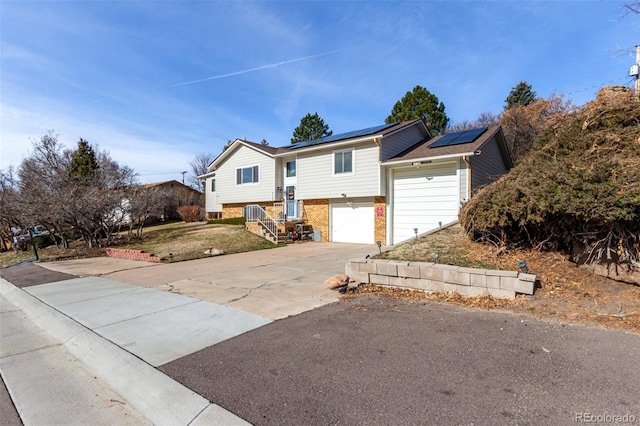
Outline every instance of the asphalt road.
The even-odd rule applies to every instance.
[[[505,313],[470,310],[438,303],[397,301],[379,296],[361,295],[350,301],[343,301],[278,321],[160,367],[162,371],[203,396],[256,425],[286,424],[413,425],[495,425],[499,424],[538,425],[576,424],[578,418],[587,418],[585,413],[635,416],[640,423],[640,336],[599,329],[542,322]]]

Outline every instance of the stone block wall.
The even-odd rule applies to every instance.
[[[134,260],[151,262],[158,263],[162,261],[162,258],[158,257],[153,254],[145,252],[141,250],[122,249],[114,248],[107,248],[105,249],[107,256],[112,257]]]
[[[372,259],[363,260],[351,260],[346,264],[345,273],[353,280],[358,283],[367,283],[416,289],[431,292],[453,291],[468,296],[488,295],[498,298],[515,298],[516,293],[533,295],[536,278],[534,274],[527,274],[514,271],[490,270],[461,267],[456,266],[421,262],[408,262]]]

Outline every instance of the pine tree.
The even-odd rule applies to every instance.
[[[505,101],[504,109],[507,110],[515,106],[528,106],[532,102],[537,99],[536,92],[532,90],[532,86],[525,81],[521,81],[519,84],[512,88],[512,89]]]
[[[95,153],[89,142],[81,138],[78,143],[78,147],[72,154],[71,161],[69,165],[68,172],[71,177],[80,180],[87,180],[93,177],[99,166],[96,157]]]
[[[291,142],[293,144],[300,142],[308,141],[323,138],[321,137],[331,136],[334,132],[329,130],[329,126],[325,123],[323,119],[318,116],[317,112],[312,115],[309,113],[302,118],[299,126],[294,130]]]
[[[445,112],[445,105],[433,94],[425,88],[418,85],[410,92],[408,91],[401,100],[397,101],[392,110],[390,115],[386,118],[385,123],[391,123],[410,120],[419,119],[423,120],[428,129],[436,134],[443,134],[448,126],[449,120]]]

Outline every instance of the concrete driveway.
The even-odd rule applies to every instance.
[[[273,320],[297,314],[338,300],[339,293],[326,289],[324,282],[328,277],[345,272],[345,263],[351,259],[360,258],[377,253],[378,248],[373,245],[335,243],[303,243],[290,245],[281,248],[165,264],[160,264],[109,258],[82,259],[39,264],[44,267],[59,272],[82,276],[98,276],[125,283],[160,289],[227,306]]]

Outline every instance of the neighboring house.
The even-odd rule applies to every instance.
[[[209,165],[210,172],[199,177],[206,180],[206,208],[209,215],[217,214],[222,217],[257,216],[274,218],[282,229],[302,224],[320,232],[322,241],[395,244],[457,219],[461,205],[468,200],[476,189],[497,179],[513,167],[500,126],[455,133],[433,138],[421,119],[374,127],[277,148],[237,139]]]
[[[154,190],[158,192],[157,202],[150,208],[149,215],[160,220],[179,220],[178,207],[190,205],[204,206],[205,197],[202,193],[175,180],[158,182],[140,185],[140,188],[147,190]]]

